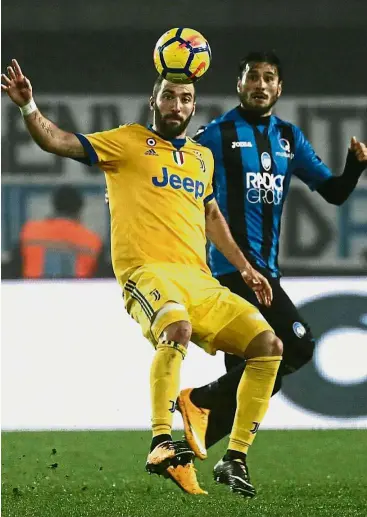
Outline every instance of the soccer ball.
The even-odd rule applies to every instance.
[[[210,66],[211,58],[211,52],[209,44],[202,34],[195,30],[187,28],[175,28],[167,31],[160,37],[156,44],[153,55],[154,63],[158,73],[171,82],[185,84],[193,83],[203,76]]]

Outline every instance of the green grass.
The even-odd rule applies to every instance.
[[[250,501],[230,493],[227,487],[215,484],[212,478],[212,467],[225,450],[225,441],[210,450],[209,457],[205,462],[197,462],[199,481],[209,492],[209,496],[190,496],[180,491],[171,481],[146,474],[144,468],[150,436],[149,432],[52,432],[2,433],[2,517],[216,517],[268,517],[332,517],[367,516],[367,430],[341,430],[337,431],[261,431],[248,457],[252,479],[258,490],[258,496]]]

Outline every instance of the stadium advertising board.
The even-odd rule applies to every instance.
[[[151,345],[142,337],[140,328],[124,311],[119,287],[115,281],[67,281],[63,282],[4,282],[2,296],[2,425],[5,430],[44,429],[144,429],[150,427],[149,372],[153,351]],[[277,429],[340,428],[367,428],[367,277],[355,278],[283,279],[283,285],[311,325],[316,341],[314,360],[298,372],[286,378],[282,391],[271,400],[270,408],[262,427]],[[183,364],[181,387],[198,386],[214,380],[224,373],[222,352],[211,358],[195,345],[190,345],[188,355]],[[175,415],[175,428],[182,427],[179,415]]]

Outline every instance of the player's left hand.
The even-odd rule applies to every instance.
[[[260,304],[270,307],[273,298],[272,289],[267,279],[257,271],[251,267],[241,271],[241,275],[246,284],[253,290]]]
[[[351,138],[350,149],[354,154],[359,162],[363,162],[367,164],[367,146],[362,142],[357,141],[356,137],[354,136]]]

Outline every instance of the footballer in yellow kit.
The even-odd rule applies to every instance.
[[[144,333],[156,347],[150,371],[152,439],[145,469],[151,473],[164,474],[190,494],[205,494],[198,483],[192,460],[194,454],[198,455],[186,441],[173,441],[171,434],[174,409],[179,392],[181,366],[191,339],[211,353],[218,349],[245,357],[248,362],[237,389],[237,407],[226,454],[214,468],[216,479],[233,489],[233,478],[239,480],[236,490],[251,498],[256,492],[250,481],[246,464],[246,455],[267,409],[281,358],[282,344],[256,308],[219,284],[211,275],[205,262],[206,234],[241,273],[243,280],[254,290],[259,302],[271,305],[272,290],[266,279],[252,268],[235,242],[214,198],[212,189],[213,159],[210,151],[186,137],[186,130],[196,107],[194,86],[173,84],[158,76],[149,105],[154,112],[152,129],[135,124],[89,135],[74,134],[63,130],[43,115],[33,100],[31,83],[24,75],[17,61],[13,59],[7,75],[2,74],[2,89],[21,110],[27,129],[37,144],[45,151],[91,164],[98,164],[106,174],[111,214],[113,267],[117,278],[123,288],[126,307],[131,316],[141,324]],[[201,439],[200,457],[206,458],[205,443]]]
[[[270,328],[256,308],[221,285],[212,276],[206,262],[205,204],[213,201],[214,197],[212,186],[213,168],[213,157],[211,151],[189,138],[166,140],[152,130],[137,124],[128,124],[113,130],[86,135],[78,135],[89,154],[90,161],[99,165],[106,174],[111,220],[112,258],[115,275],[124,290],[124,300],[129,313],[141,326],[144,334],[155,346],[164,328],[175,321],[186,320],[191,322],[193,329],[192,340],[211,354],[215,354],[215,337],[220,330],[245,311],[254,316],[245,330],[241,328],[241,348],[259,333]]]

